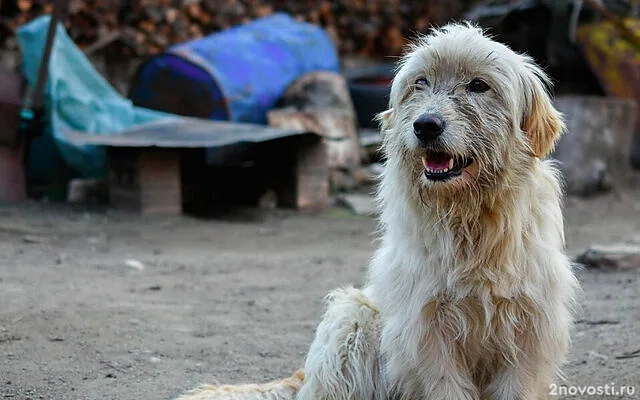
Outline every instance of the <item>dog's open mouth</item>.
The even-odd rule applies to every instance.
[[[428,151],[422,158],[423,163],[425,170],[425,177],[430,180],[435,181],[445,181],[454,177],[461,175],[463,170],[467,167],[472,164],[473,160],[471,158],[452,155],[444,152],[436,151]]]

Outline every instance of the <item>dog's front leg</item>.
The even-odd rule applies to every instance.
[[[384,375],[388,380],[392,392],[398,394],[398,398],[405,400],[479,400],[479,391],[473,380],[459,347],[457,336],[450,331],[451,323],[446,318],[447,314],[439,304],[438,307],[428,306],[424,308],[420,319],[416,321],[399,314],[385,321],[381,343],[383,356],[386,361]]]
[[[297,400],[323,400],[380,399],[384,398],[385,389],[380,387],[379,370],[379,342],[380,332],[379,310],[362,291],[352,288],[334,290],[327,298],[327,308],[322,321],[317,329],[315,337],[306,359],[304,384],[297,396]]]
[[[507,367],[500,371],[486,389],[482,399],[491,400],[545,400],[550,398],[551,383],[553,376],[553,370],[538,372],[545,375],[539,381],[535,375],[534,367],[521,365]]]
[[[448,355],[443,358],[440,355],[431,359],[433,364],[426,368],[422,368],[423,381],[424,394],[422,398],[426,400],[479,400],[479,393],[467,371],[459,366],[455,359],[452,355]]]
[[[484,392],[483,399],[492,400],[545,400],[552,397],[552,384],[559,369],[560,361],[569,345],[556,341],[541,343],[537,352],[531,351],[527,359],[508,363],[496,374]]]
[[[400,318],[385,321],[382,342],[382,351],[385,362],[384,376],[387,380],[390,392],[394,394],[391,398],[405,400],[479,400],[479,392],[456,349],[455,339],[449,339],[443,336],[442,332],[436,324],[432,324],[426,332],[420,332],[421,325],[414,325],[409,321]],[[411,339],[416,337],[422,337],[419,343]]]
[[[455,365],[439,357],[431,359],[423,359],[421,367],[407,368],[403,369],[404,377],[397,377],[394,382],[390,382],[391,392],[395,394],[393,398],[405,400],[413,400],[417,399],[426,400],[479,400],[479,394],[471,379],[463,370],[459,370]]]
[[[520,357],[503,355],[500,361],[502,366],[485,389],[483,399],[494,400],[542,400],[552,398],[552,385],[559,372],[569,348],[569,338],[571,319],[570,308],[565,304],[568,300],[561,298],[554,303],[554,298],[547,296],[547,309],[544,315],[540,314],[536,319],[534,313],[528,321],[523,321],[520,334],[516,336],[514,346],[516,350],[506,354],[520,354]],[[535,334],[541,331],[545,334]]]

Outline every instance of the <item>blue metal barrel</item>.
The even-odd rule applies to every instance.
[[[150,59],[141,66],[132,82],[130,97],[136,105],[177,114],[219,120],[258,123],[266,123],[266,112],[274,106],[292,82],[305,73],[322,70],[338,72],[339,62],[336,50],[329,36],[320,27],[297,21],[286,14],[278,13],[234,28],[171,47],[165,52]]]

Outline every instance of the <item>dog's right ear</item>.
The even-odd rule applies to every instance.
[[[375,118],[378,123],[380,127],[381,134],[385,135],[385,133],[392,125],[393,112],[394,112],[393,108],[389,108],[389,109],[377,114]]]
[[[555,145],[565,128],[561,113],[554,106],[551,97],[545,85],[550,79],[536,66],[528,62],[525,78],[525,114],[521,125],[524,132],[526,133],[530,148],[534,156],[541,158],[546,156],[553,151]]]

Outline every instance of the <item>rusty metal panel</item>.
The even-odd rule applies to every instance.
[[[606,93],[612,96],[631,98],[640,101],[640,49],[622,36],[619,30],[610,22],[601,22],[582,26],[578,29],[577,34],[578,44]],[[626,19],[623,23],[640,37],[640,20],[634,19]]]

